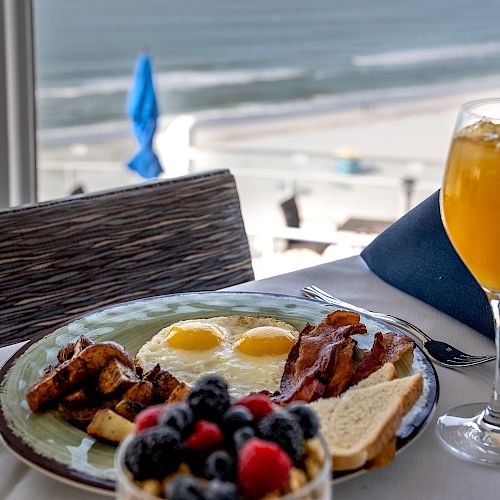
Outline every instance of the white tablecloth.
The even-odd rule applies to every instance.
[[[500,469],[473,464],[454,457],[442,448],[435,433],[435,423],[437,416],[453,406],[464,403],[486,401],[490,396],[494,371],[493,362],[485,365],[458,370],[451,370],[437,366],[441,392],[438,407],[430,424],[417,440],[399,454],[393,463],[381,469],[373,470],[362,476],[335,486],[334,495],[336,499],[349,500],[408,500],[500,498]],[[231,290],[270,292],[300,296],[300,289],[307,284],[315,284],[349,302],[371,309],[391,313],[415,323],[432,336],[452,343],[464,351],[479,354],[494,354],[494,343],[488,339],[448,316],[400,291],[388,285],[370,272],[359,256],[283,275],[232,287]],[[25,465],[0,444],[0,498],[8,500],[50,500],[67,498],[87,500],[101,496],[63,484]],[[11,346],[0,350],[0,363],[4,362],[19,346]]]

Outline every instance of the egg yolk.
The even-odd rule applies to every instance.
[[[206,350],[220,345],[223,339],[223,335],[221,331],[213,325],[196,322],[192,323],[185,323],[171,328],[167,336],[166,341],[170,346],[178,349],[189,350]]]
[[[283,355],[288,353],[297,340],[292,333],[282,328],[269,326],[263,326],[254,328],[242,334],[234,344],[234,348],[245,354],[253,356],[278,355]]]

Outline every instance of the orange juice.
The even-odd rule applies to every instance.
[[[486,121],[482,121],[460,131],[453,139],[449,155],[447,168],[441,195],[441,210],[446,231],[455,249],[481,286],[491,291],[500,292],[500,126]]]

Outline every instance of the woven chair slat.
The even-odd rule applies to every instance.
[[[137,298],[189,291],[213,290],[245,282],[254,278],[248,241],[243,222],[238,194],[233,176],[226,169],[212,172],[147,183],[132,187],[0,211],[0,345],[6,345],[48,332],[73,318],[93,309]]]

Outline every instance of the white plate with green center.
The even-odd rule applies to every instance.
[[[84,335],[96,342],[113,341],[123,345],[133,357],[142,345],[165,326],[180,320],[242,314],[273,317],[290,324],[300,331],[307,323],[316,324],[333,309],[329,306],[309,299],[273,294],[238,292],[197,292],[141,299],[97,310],[73,321],[42,338],[32,340],[12,356],[0,371],[0,433],[4,442],[21,460],[59,480],[84,488],[113,495],[115,484],[115,472],[113,466],[115,447],[97,441],[64,420],[53,410],[35,414],[30,411],[25,396],[28,389],[41,378],[45,367],[57,362],[56,356],[59,349]],[[438,398],[438,382],[434,368],[421,350],[416,348],[412,365],[407,374],[418,371],[424,374],[424,391],[414,408],[405,418],[398,432],[398,451],[410,444],[422,431],[429,420]],[[359,347],[369,349],[375,332],[396,331],[382,322],[361,318],[369,333],[362,338],[356,337]],[[348,479],[359,474],[359,471],[334,477],[334,482]]]

